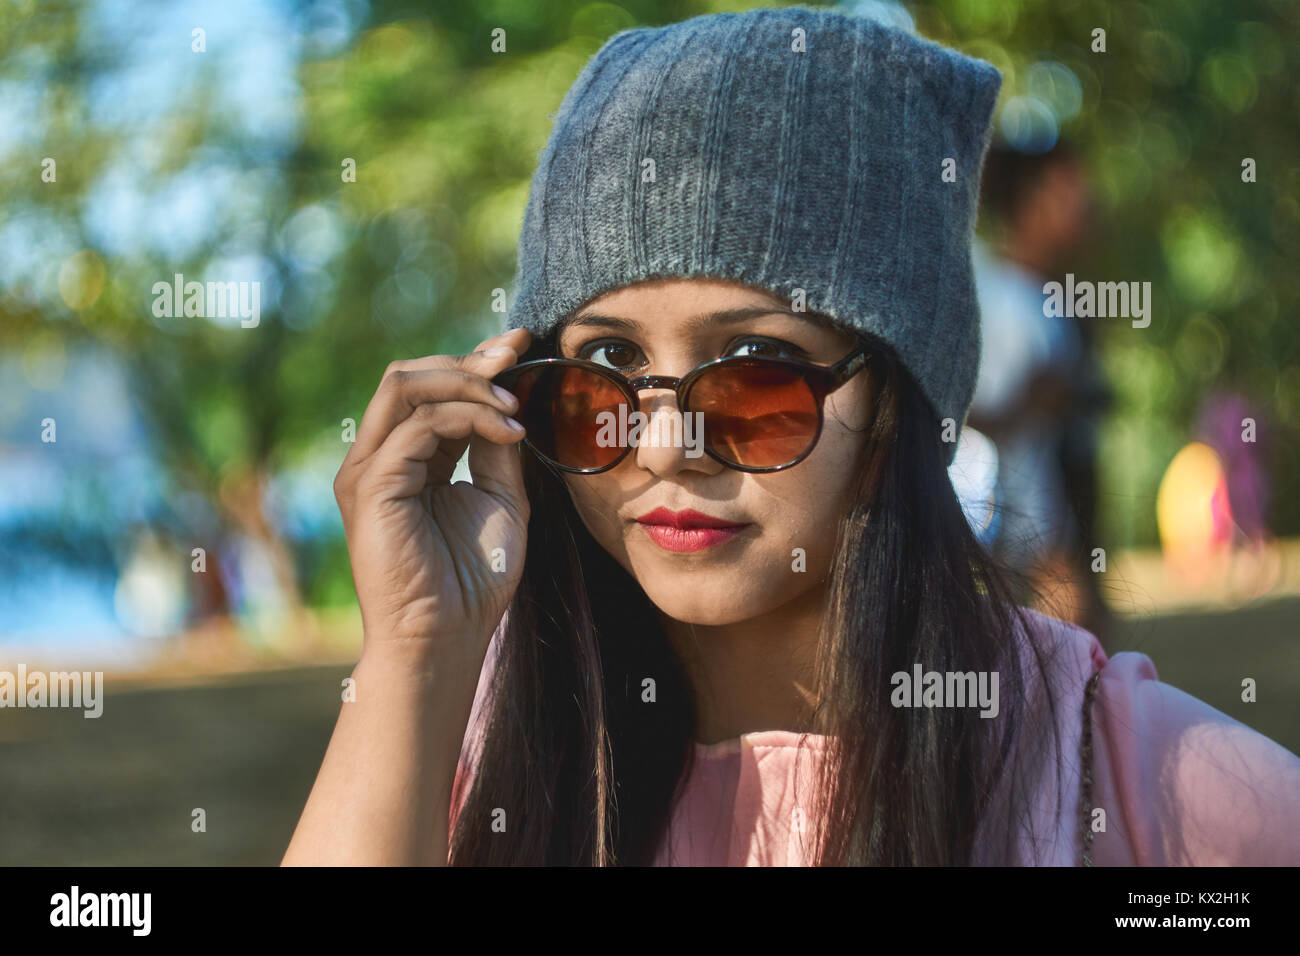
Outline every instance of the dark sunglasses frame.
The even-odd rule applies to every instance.
[[[746,466],[727,460],[705,445],[704,452],[726,467],[749,473],[768,473],[783,470],[798,464],[812,452],[820,438],[824,420],[824,400],[864,368],[872,356],[873,348],[863,340],[845,357],[828,367],[793,359],[752,356],[727,356],[704,363],[681,377],[645,375],[629,379],[607,366],[576,358],[540,358],[521,363],[505,370],[491,380],[513,394],[513,385],[524,371],[544,366],[571,366],[592,372],[614,384],[625,396],[629,407],[640,410],[638,391],[646,389],[671,389],[675,391],[677,407],[681,415],[689,414],[690,392],[701,377],[716,369],[740,366],[769,368],[780,367],[796,370],[808,385],[814,397],[817,410],[817,426],[806,449],[794,459],[778,465],[762,467]],[[584,469],[565,465],[549,457],[533,445],[525,434],[523,442],[541,460],[569,474],[599,474],[617,467],[635,446],[629,444],[610,464]]]

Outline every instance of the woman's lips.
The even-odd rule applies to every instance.
[[[666,550],[679,553],[694,552],[718,545],[734,537],[739,531],[741,526],[726,528],[677,528],[669,526],[642,523],[641,526],[653,542]]]
[[[716,546],[734,537],[747,523],[731,522],[688,509],[677,513],[661,507],[637,518],[638,522],[653,542],[666,550],[679,553],[695,552]]]

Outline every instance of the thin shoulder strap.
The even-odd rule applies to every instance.
[[[1093,835],[1091,824],[1092,810],[1092,796],[1093,748],[1091,710],[1095,691],[1101,675],[1100,669],[1091,677],[1086,686],[1082,716],[1081,753],[1081,771],[1082,775],[1080,805],[1080,820],[1082,839],[1081,865],[1090,868],[1093,864],[1090,851]]]

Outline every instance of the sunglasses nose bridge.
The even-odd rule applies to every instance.
[[[633,392],[637,392],[647,389],[663,389],[676,390],[680,383],[681,379],[676,377],[647,375],[630,380],[628,384]]]
[[[628,381],[628,387],[630,391],[637,399],[637,406],[640,406],[640,392],[647,390],[667,390],[677,394],[681,379],[676,377],[646,375]]]

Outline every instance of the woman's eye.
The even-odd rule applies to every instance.
[[[621,371],[637,367],[640,353],[639,349],[627,343],[605,342],[591,344],[579,350],[578,357],[583,359]]]
[[[802,358],[806,356],[805,350],[784,341],[765,339],[746,339],[735,342],[727,351],[726,355],[750,356],[776,358]]]

